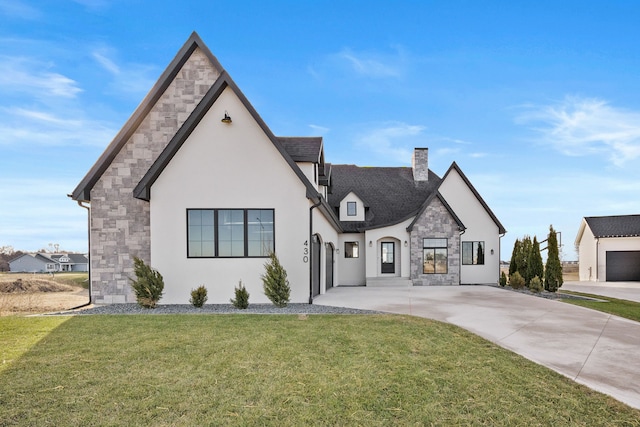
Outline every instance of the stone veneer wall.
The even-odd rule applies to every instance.
[[[95,185],[91,191],[91,238],[90,259],[92,271],[92,300],[96,303],[122,303],[136,302],[128,280],[133,276],[133,257],[139,257],[148,263],[150,259],[150,220],[149,203],[133,198],[134,188],[222,72],[215,68],[209,59],[200,49],[196,48],[171,83]]]
[[[428,206],[414,225],[410,234],[411,238],[411,278],[414,285],[458,285],[460,281],[460,232],[457,223],[443,204],[438,198],[434,198],[430,205]],[[448,274],[423,274],[423,238],[448,238]]]

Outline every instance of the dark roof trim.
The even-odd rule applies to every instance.
[[[445,207],[451,216],[452,216],[459,227],[460,230],[465,230],[466,228],[460,219],[455,213],[451,207],[446,201],[439,191],[435,191],[424,201],[423,205],[417,214],[416,214],[414,219],[411,223],[407,228],[407,231],[411,232],[415,224],[426,209],[430,205],[434,198],[438,198]]]
[[[499,234],[505,234],[506,230],[486,203],[466,176],[462,171],[455,161],[454,161],[443,177],[441,183],[445,181],[447,177],[452,170],[456,170],[461,177],[465,183],[471,190],[472,192],[498,227],[499,231]]]
[[[84,201],[90,201],[90,191],[108,167],[125,144],[130,138],[172,82],[180,70],[190,57],[194,50],[198,47],[205,54],[215,68],[223,73],[224,69],[196,32],[193,32],[160,77],[156,83],[106,149],[76,188],[71,195],[73,200]]]

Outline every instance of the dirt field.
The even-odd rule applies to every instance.
[[[579,279],[578,264],[563,264],[563,281],[578,281]],[[507,267],[501,266],[500,271],[505,273],[508,277],[509,272],[509,268]]]
[[[87,273],[60,273],[53,276],[46,274],[21,274],[1,273],[0,278],[0,316],[32,314],[66,310],[84,304],[88,302],[88,290],[83,288],[82,284],[86,282]]]

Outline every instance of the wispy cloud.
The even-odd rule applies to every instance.
[[[28,4],[22,1],[16,0],[0,0],[0,14],[5,15],[12,18],[17,18],[27,20],[36,20],[41,18],[42,14],[39,10]]]
[[[327,134],[330,130],[331,129],[323,126],[313,124],[309,124],[309,126],[313,131],[323,135]]]
[[[59,73],[47,71],[50,65],[36,60],[24,58],[4,56],[0,58],[0,87],[3,91],[12,92],[19,92],[31,94],[40,97],[48,96],[52,97],[73,98],[82,90],[74,80]]]
[[[614,107],[604,100],[592,98],[568,97],[562,101],[551,105],[535,106],[528,106],[525,111],[516,117],[516,123],[530,125],[538,132],[542,142],[549,144],[566,155],[577,156],[588,154],[600,154],[607,155],[613,164],[620,166],[631,160],[640,158],[640,112],[627,110]]]
[[[378,53],[357,53],[349,49],[345,48],[335,56],[347,63],[352,70],[361,75],[373,78],[386,78],[390,77],[397,78],[402,76],[403,72],[402,67],[404,62],[401,52],[397,51],[392,55],[385,55]]]
[[[373,128],[361,134],[357,137],[356,144],[361,147],[365,147],[382,158],[396,162],[406,164],[410,162],[414,146],[420,146],[419,139],[426,128],[420,125],[412,125],[400,122],[390,122],[385,124],[381,127]]]
[[[137,97],[146,93],[152,87],[155,82],[155,67],[132,63],[122,63],[118,59],[117,51],[107,46],[102,46],[93,50],[91,54],[95,61],[112,76],[112,80],[109,85],[111,91],[116,92],[135,95]]]

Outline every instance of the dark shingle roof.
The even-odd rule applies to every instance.
[[[294,161],[299,162],[310,162],[317,163],[321,160],[322,148],[322,137],[278,137],[279,142],[280,142],[285,150]]]
[[[595,237],[635,237],[640,236],[640,215],[626,215],[622,216],[584,217]]]
[[[365,203],[368,208],[365,212],[365,221],[345,221],[340,223],[346,232],[354,232],[398,223],[409,218],[417,213],[427,198],[436,190],[442,180],[434,173],[429,170],[429,181],[414,183],[412,167],[360,167],[353,165],[333,165],[331,171],[332,191],[328,198],[329,205],[337,212],[341,201],[352,191]]]

